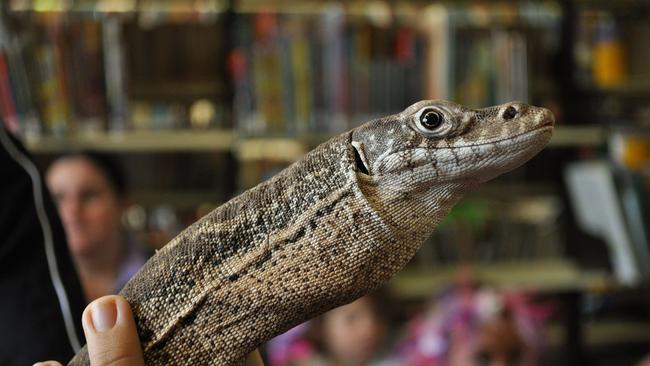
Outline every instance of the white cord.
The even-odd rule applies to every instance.
[[[21,152],[16,147],[8,136],[6,130],[0,126],[0,141],[12,158],[27,171],[32,181],[35,206],[37,214],[43,233],[45,251],[51,280],[55,290],[62,313],[65,326],[69,341],[76,354],[81,348],[74,325],[74,321],[65,289],[62,283],[55,255],[54,247],[50,223],[45,212],[41,180],[40,173],[31,160],[30,160]]]

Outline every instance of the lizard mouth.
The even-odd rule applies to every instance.
[[[550,121],[547,121],[540,125],[537,129],[540,129],[546,127],[552,127],[554,126],[554,122],[552,120],[548,120]]]
[[[550,121],[526,131],[520,133],[510,137],[500,138],[495,139],[480,143],[476,143],[470,144],[447,147],[448,148],[458,148],[475,147],[499,143],[504,141],[516,139],[534,134],[547,129],[550,133],[553,129],[554,123]],[[443,147],[435,147],[438,148],[445,148]]]

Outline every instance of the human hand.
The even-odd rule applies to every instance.
[[[108,295],[95,300],[87,306],[82,315],[82,323],[87,342],[88,353],[92,366],[145,366],[133,315],[129,304],[123,297],[116,295]],[[260,354],[256,351],[249,355],[246,362],[246,366],[254,366],[263,365]],[[62,366],[59,362],[53,361],[38,362],[33,366]]]
[[[82,315],[82,324],[87,342],[87,349],[92,366],[145,366],[135,324],[129,304],[122,296],[110,295],[96,299],[87,306]],[[58,361],[47,361],[34,364],[40,366],[62,366]]]

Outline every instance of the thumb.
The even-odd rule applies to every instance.
[[[92,366],[144,366],[144,362],[136,328],[130,306],[124,298],[116,295],[109,295],[98,299],[89,304],[84,311],[82,318],[82,322],[87,343],[89,357]]]

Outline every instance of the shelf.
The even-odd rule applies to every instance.
[[[290,137],[266,137],[244,138],[237,142],[236,152],[239,159],[245,161],[251,161],[265,159],[280,161],[291,162],[298,160],[309,150],[326,141],[333,136],[313,134],[294,138]],[[594,125],[585,126],[556,127],[552,138],[549,143],[549,147],[567,147],[590,146],[601,146],[605,141],[605,132],[601,127]]]
[[[488,264],[475,264],[472,268],[474,278],[487,285],[503,289],[512,289],[533,290],[539,292],[550,292],[604,288],[612,286],[612,280],[607,274],[600,272],[583,272],[574,264],[564,259],[545,259],[543,260],[532,260],[507,262]],[[460,266],[452,264],[445,264],[432,269],[407,269],[396,276],[390,283],[391,292],[400,298],[430,298],[441,288],[454,282]]]
[[[59,153],[78,150],[89,149],[101,151],[122,152],[149,152],[182,151],[210,152],[215,151],[228,151],[233,147],[234,136],[233,132],[228,130],[207,130],[203,131],[171,130],[164,131],[134,131],[122,133],[104,133],[84,135],[73,138],[66,138],[46,137],[27,141],[27,148],[34,153]]]
[[[601,320],[596,322],[588,322],[582,326],[582,330],[584,337],[584,342],[587,347],[602,347],[634,343],[650,343],[650,323],[642,323],[627,321],[619,321],[613,320],[605,321]],[[549,346],[556,347],[560,347],[566,344],[566,327],[562,324],[553,324],[546,327],[545,336]]]
[[[300,137],[239,137],[233,130],[161,130],[159,131],[133,131],[121,133],[102,133],[83,135],[77,137],[61,138],[48,136],[27,141],[27,147],[34,153],[58,153],[83,149],[118,152],[200,151],[208,152],[215,151],[233,151],[241,161],[251,161],[265,159],[288,162],[292,162],[298,160],[309,150],[319,144],[328,140],[331,136],[325,135],[308,135]],[[600,127],[592,126],[584,127],[558,127],[548,145],[552,147],[583,146],[597,146],[605,142],[605,133]]]
[[[588,323],[584,326],[585,338],[585,343],[590,346],[599,347],[616,344],[641,343],[650,343],[650,323],[645,323],[614,321],[599,321],[594,323]]]
[[[585,126],[562,126],[556,127],[551,140],[549,143],[549,147],[567,147],[590,146],[598,146],[604,144],[605,140],[605,132],[602,127],[595,125],[589,125]]]
[[[240,161],[271,160],[285,162],[292,162],[301,158],[309,149],[307,145],[301,139],[291,138],[281,138],[244,138],[237,142],[235,148],[235,153]]]

